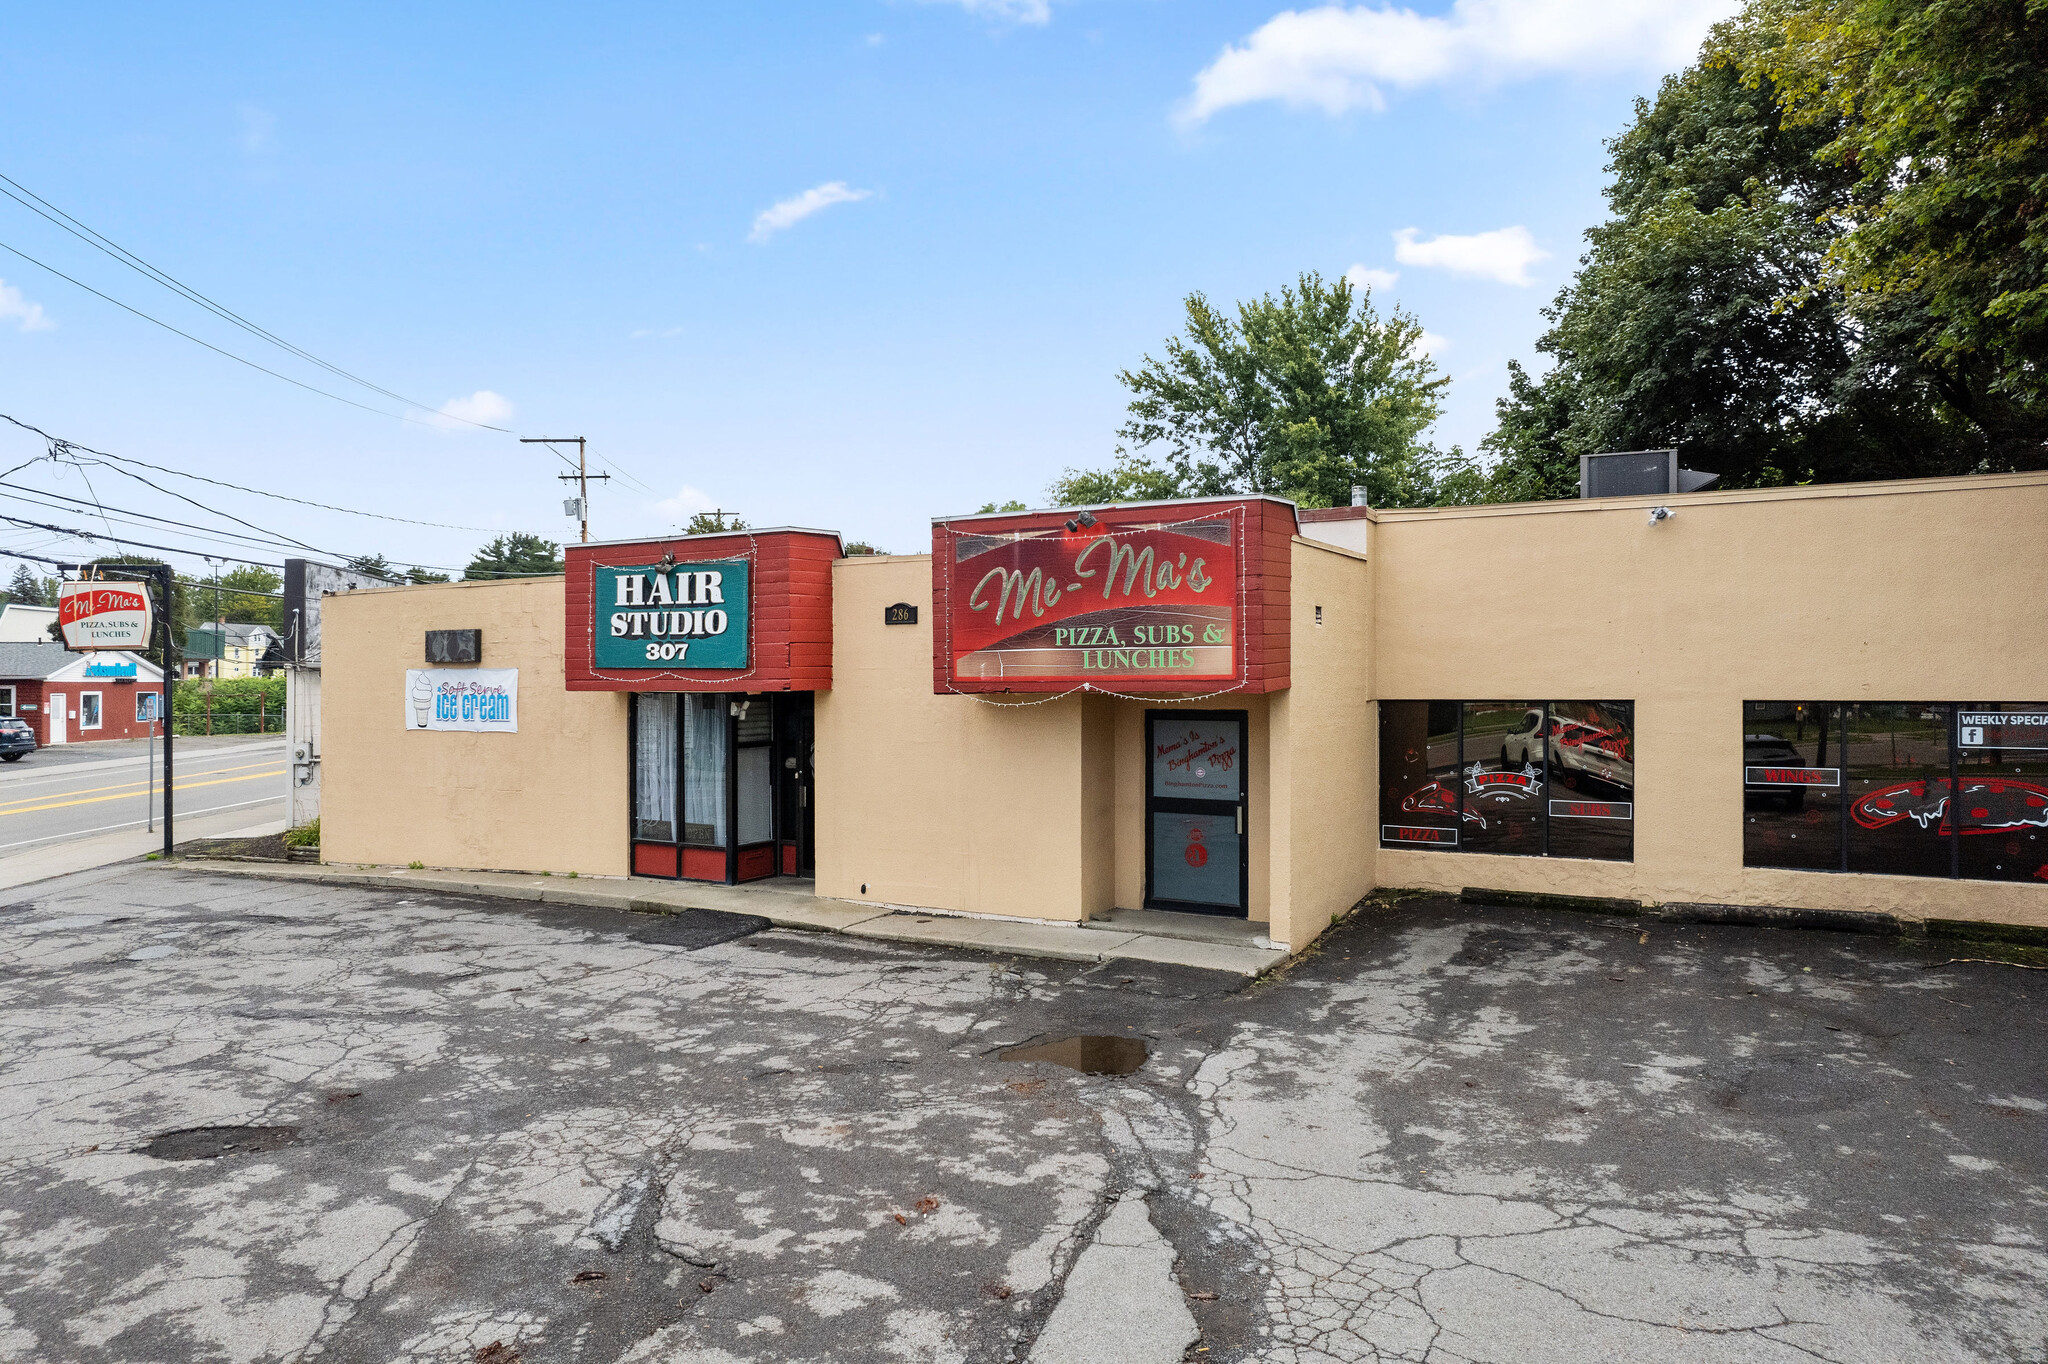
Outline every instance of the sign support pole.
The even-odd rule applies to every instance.
[[[174,755],[172,702],[179,663],[172,626],[173,611],[174,573],[169,564],[59,564],[58,569],[107,576],[118,575],[154,583],[157,589],[157,627],[162,664],[161,699],[163,731],[164,815],[162,856],[168,860],[174,849]]]

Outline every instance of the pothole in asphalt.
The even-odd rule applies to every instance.
[[[298,1140],[299,1128],[292,1126],[215,1126],[179,1130],[158,1135],[140,1149],[140,1153],[160,1160],[206,1160],[228,1156],[272,1151],[293,1144]]]
[[[1004,1062],[1049,1062],[1087,1074],[1128,1075],[1138,1070],[1149,1054],[1148,1045],[1139,1038],[1113,1035],[1073,1035],[1009,1048],[1000,1052],[997,1057]]]

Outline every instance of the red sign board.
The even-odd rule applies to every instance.
[[[1291,508],[1250,499],[1109,510],[1071,530],[1064,513],[940,523],[934,527],[935,671],[940,691],[1060,691],[1093,685],[1112,690],[1209,691],[1233,689],[1254,681],[1254,657],[1264,646],[1263,624],[1276,587],[1284,595],[1286,575],[1269,571],[1273,512],[1286,516],[1282,536],[1293,535]]]
[[[152,621],[151,598],[142,584],[104,581],[63,582],[59,589],[59,622],[66,648],[76,651],[112,650],[143,650],[149,648]]]

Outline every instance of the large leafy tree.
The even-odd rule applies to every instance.
[[[1842,211],[1870,195],[1857,174],[1822,155],[1840,128],[1823,120],[1787,120],[1767,79],[1759,84],[1728,63],[1700,64],[1667,79],[1655,101],[1639,101],[1634,124],[1610,144],[1609,220],[1591,229],[1577,276],[1545,313],[1552,325],[1538,344],[1556,363],[1539,381],[1516,367],[1485,448],[1496,458],[1482,496],[1500,501],[1572,495],[1579,453],[1676,445],[1689,466],[1719,473],[1729,486],[1969,472],[1995,456],[1992,435],[1953,403],[1940,374],[1923,362],[1910,342],[1911,307],[1903,301],[1859,314],[1821,284],[1842,229]]]
[[[1825,135],[1815,159],[1853,180],[1854,193],[1832,212],[1838,227],[1819,286],[1842,298],[1856,320],[1904,339],[1939,378],[1945,399],[1985,435],[1990,463],[2037,462],[2048,419],[2048,4],[2040,0],[1754,0],[1741,19],[1718,33],[1710,58],[1738,69],[1755,89],[1774,91],[1789,124]]]
[[[1384,317],[1344,279],[1326,281],[1311,271],[1291,286],[1224,312],[1198,293],[1187,296],[1185,333],[1166,341],[1163,354],[1117,376],[1131,394],[1115,462],[1103,471],[1071,470],[1049,490],[1059,505],[1240,493],[1276,493],[1315,507],[1348,502],[1353,485],[1365,486],[1374,505],[1411,505],[1431,500],[1438,453],[1421,438],[1441,413],[1444,379],[1419,347],[1423,328],[1398,308]]]
[[[1742,17],[1717,31],[1702,62],[1666,80],[1655,101],[1639,102],[1634,124],[1611,143],[1610,219],[1591,230],[1577,276],[1545,313],[1552,324],[1538,345],[1556,361],[1539,380],[1516,367],[1485,448],[1495,459],[1473,496],[1504,500],[1572,494],[1579,453],[1676,445],[1689,465],[1720,473],[1729,485],[1903,477],[2038,467],[2048,462],[2042,331],[2029,329],[2030,308],[2048,309],[2040,209],[2048,206],[2043,0],[1754,0]]]
[[[516,532],[498,537],[478,551],[464,571],[464,581],[555,574],[565,571],[559,545],[532,534]]]

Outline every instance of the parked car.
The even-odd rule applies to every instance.
[[[32,727],[24,720],[17,718],[0,718],[0,761],[12,763],[35,751],[37,747]]]
[[[1744,734],[1743,739],[1745,769],[1752,767],[1790,767],[1803,768],[1811,765],[1793,744],[1776,735],[1764,734]],[[1802,785],[1757,789],[1746,786],[1744,797],[1745,809],[1769,809],[1774,807],[1787,811],[1800,811],[1804,805],[1806,790]]]
[[[1517,728],[1502,739],[1502,761],[1504,768],[1542,762],[1546,746],[1552,778],[1567,788],[1577,788],[1583,781],[1595,789],[1609,787],[1626,790],[1633,787],[1633,755],[1627,737],[1617,732],[1552,713],[1547,746],[1537,738],[1543,719],[1543,710],[1532,707]]]

